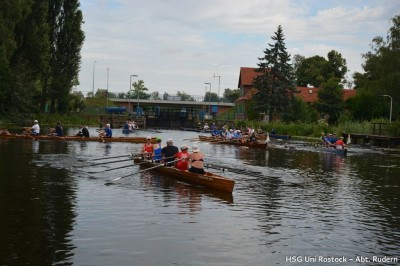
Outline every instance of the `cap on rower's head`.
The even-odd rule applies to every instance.
[[[181,146],[181,150],[188,150],[188,145],[184,144]]]
[[[199,152],[200,151],[197,145],[193,145],[192,147],[192,151],[195,153]]]
[[[173,139],[169,138],[167,141],[167,143],[173,143]]]
[[[151,136],[148,136],[147,135],[146,140],[151,140]]]
[[[38,120],[34,120],[34,123],[38,123]]]

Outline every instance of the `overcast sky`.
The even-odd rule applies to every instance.
[[[218,79],[213,76],[220,76],[220,96],[226,88],[237,89],[240,67],[256,67],[268,43],[274,43],[271,39],[278,26],[282,26],[285,37],[286,48],[291,55],[299,54],[308,57],[316,55],[326,57],[329,51],[336,50],[346,59],[350,77],[354,71],[362,72],[362,54],[368,52],[373,38],[377,36],[385,37],[390,26],[390,18],[400,14],[400,0],[278,0],[139,0],[81,0],[81,6],[85,22],[83,27],[86,37],[82,50],[82,64],[79,76],[80,84],[77,89],[85,93],[92,91],[94,78],[94,89],[107,89],[107,67],[108,69],[108,90],[115,92],[125,92],[129,91],[130,75],[139,75],[131,81],[143,80],[150,93],[156,91],[163,93],[175,94],[179,91],[194,95],[204,95],[206,87],[205,83],[210,81],[212,92],[218,93]]]

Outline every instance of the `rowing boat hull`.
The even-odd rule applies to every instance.
[[[317,150],[322,152],[331,153],[339,155],[346,156],[347,154],[347,149],[336,149],[332,147],[318,147]]]
[[[204,136],[199,135],[199,139],[202,141],[207,141],[213,144],[225,144],[229,145],[242,146],[254,148],[262,148],[264,149],[268,147],[268,143],[266,142],[263,143],[259,142],[243,142],[232,140],[223,140],[216,138],[212,137]]]
[[[164,166],[154,167],[160,164],[147,161],[140,159],[135,159],[135,163],[140,163],[140,166],[145,168],[156,167],[150,171],[160,172],[169,176],[172,176],[180,180],[193,184],[221,191],[232,193],[234,187],[235,181],[231,179],[218,175],[209,172],[205,172],[205,174],[199,174],[193,173],[186,171],[182,171],[173,167],[168,167]]]
[[[94,142],[118,142],[141,143],[145,143],[147,138],[143,137],[115,137],[109,138],[91,137],[87,137],[67,136],[63,137],[53,136],[49,136],[41,135],[37,136],[25,135],[17,135],[13,134],[11,135],[0,135],[0,139],[18,139],[37,140],[41,140],[64,141],[80,141],[85,142],[89,141]],[[152,137],[152,142],[156,144],[156,139]]]

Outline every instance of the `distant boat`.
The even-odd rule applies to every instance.
[[[129,134],[137,132],[137,131],[141,129],[137,128],[133,128],[135,129],[122,129],[122,133],[125,134]]]

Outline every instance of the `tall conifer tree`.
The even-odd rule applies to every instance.
[[[259,75],[253,80],[253,87],[259,90],[258,94],[254,97],[255,101],[254,109],[258,112],[267,114],[270,118],[273,116],[282,117],[286,112],[286,114],[290,113],[291,106],[293,99],[295,90],[293,68],[290,63],[290,56],[286,49],[284,40],[285,40],[282,28],[279,24],[277,31],[271,39],[276,42],[269,44],[269,48],[264,49],[264,56],[259,58],[258,69]]]

